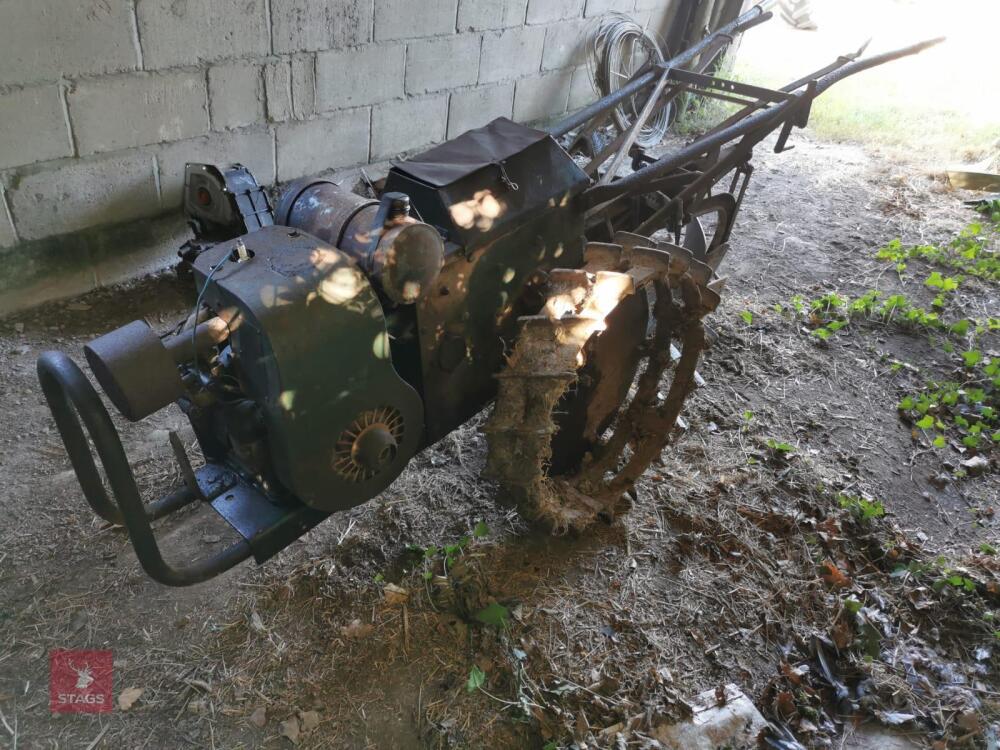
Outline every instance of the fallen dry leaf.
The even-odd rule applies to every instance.
[[[294,716],[280,723],[279,735],[287,738],[294,744],[298,744],[300,729],[298,718]]]
[[[972,711],[967,711],[959,714],[957,722],[959,727],[968,733],[979,734],[982,730],[979,718],[976,712]]]
[[[822,575],[823,580],[829,585],[835,588],[844,588],[850,586],[850,579],[830,560],[826,560],[823,564],[825,571]]]
[[[264,632],[266,628],[260,615],[255,609],[251,614],[250,623],[252,628],[257,632]]]
[[[262,728],[267,724],[266,707],[262,706],[255,709],[249,716],[249,722],[254,726],[258,728]]]
[[[384,587],[384,596],[386,604],[393,606],[398,606],[406,603],[409,595],[408,591],[404,588],[388,582]]]
[[[129,711],[143,693],[145,688],[135,687],[125,688],[119,695],[117,701],[119,709],[123,711]]]
[[[842,650],[848,647],[853,642],[853,631],[849,623],[845,619],[841,618],[835,624],[831,632],[831,638],[837,648]]]
[[[302,732],[307,733],[316,728],[319,724],[319,715],[317,711],[299,711],[298,715],[301,725]]]
[[[371,634],[374,628],[373,624],[367,623],[363,623],[358,619],[354,619],[349,624],[342,627],[341,632],[344,637],[355,639],[359,639],[364,638]]]
[[[775,709],[785,720],[789,720],[797,714],[797,709],[794,700],[793,694],[789,691],[781,691],[776,698]]]
[[[804,670],[792,666],[783,660],[780,664],[780,670],[783,676],[787,678],[792,684],[798,686],[801,682],[804,674]]]

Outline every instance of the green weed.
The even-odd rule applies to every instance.
[[[845,494],[841,493],[836,497],[841,508],[848,510],[859,522],[867,522],[873,519],[883,517],[886,513],[884,505],[880,502],[876,500],[870,500],[864,497]]]

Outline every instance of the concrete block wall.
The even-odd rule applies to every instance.
[[[0,4],[0,313],[116,280],[129,266],[116,257],[114,276],[101,271],[120,239],[138,244],[135,268],[148,267],[156,253],[168,259],[183,228],[173,219],[156,218],[179,211],[185,161],[239,161],[251,167],[260,182],[269,185],[307,175],[377,162],[444,140],[502,115],[526,122],[550,119],[594,99],[585,65],[587,30],[599,14],[618,9],[661,32],[669,22],[672,0],[79,0],[3,0]],[[73,268],[70,287],[52,282],[63,268]]]

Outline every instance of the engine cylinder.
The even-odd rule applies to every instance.
[[[307,179],[292,184],[281,199],[278,210],[278,222],[304,231],[332,244],[353,258],[367,275],[390,300],[398,304],[414,303],[431,288],[443,265],[444,245],[439,233],[432,227],[410,216],[406,196],[386,196],[387,210],[381,210],[382,203],[342,189],[330,181]]]

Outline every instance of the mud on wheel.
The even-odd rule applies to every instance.
[[[582,530],[600,516],[612,516],[624,508],[637,480],[667,444],[686,398],[693,389],[696,365],[706,342],[702,318],[716,308],[724,281],[686,248],[619,231],[612,244],[588,243],[582,269],[555,269],[550,272],[546,300],[540,314],[519,318],[520,331],[500,378],[493,414],[486,426],[489,446],[486,475],[499,483],[502,496],[515,504],[522,515],[559,533]],[[663,378],[669,369],[671,377],[664,396]]]

